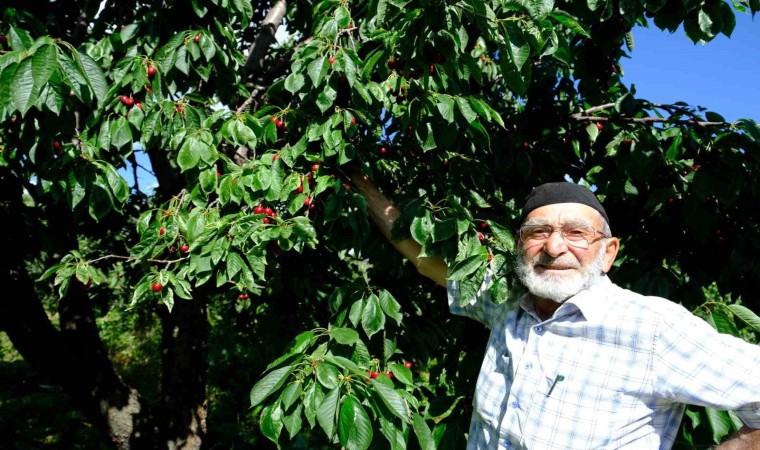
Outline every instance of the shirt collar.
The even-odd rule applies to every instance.
[[[606,310],[610,305],[605,305],[607,296],[604,293],[612,284],[611,280],[605,275],[589,288],[583,290],[566,300],[555,312],[552,318],[554,319],[573,314],[578,310],[588,322],[601,322]],[[535,316],[535,308],[534,301],[528,292],[520,299],[520,306],[527,312]]]

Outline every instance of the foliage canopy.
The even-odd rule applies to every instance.
[[[393,237],[414,237],[428,254],[442,255],[465,292],[477,289],[489,263],[499,273],[493,297],[504,302],[519,289],[511,277],[515,226],[522,197],[537,183],[566,179],[591,185],[602,198],[624,248],[611,277],[622,286],[684,303],[722,331],[755,341],[759,261],[758,210],[760,127],[750,118],[728,124],[718,113],[681,103],[666,105],[641,98],[624,81],[624,58],[635,55],[632,28],[642,25],[683,32],[696,44],[733,32],[736,13],[757,12],[759,1],[619,0],[301,1],[261,4],[232,0],[82,2],[72,1],[9,4],[0,11],[0,177],[7,250],[0,286],[22,294],[2,300],[1,327],[30,366],[64,388],[82,413],[119,448],[152,448],[157,443],[264,445],[263,437],[283,448],[462,448],[469,415],[469,398],[482,354],[483,330],[447,314],[443,293],[409,269],[368,221],[366,200],[350,185],[349,174],[361,169],[405,210]],[[678,444],[686,448],[723,439],[738,424],[732,414],[691,408]],[[160,372],[160,381],[142,379],[116,356],[130,340],[155,343],[149,371]],[[137,182],[141,170],[150,170],[157,183],[154,191]],[[283,23],[291,37],[276,43],[273,32]],[[130,330],[107,318],[129,317]]]

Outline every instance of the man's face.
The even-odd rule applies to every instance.
[[[586,245],[575,246],[567,243],[560,232],[556,231],[551,233],[547,239],[535,241],[527,240],[522,247],[522,254],[517,256],[516,273],[521,281],[531,293],[537,297],[560,303],[598,281],[610,268],[618,249],[618,242],[616,238],[602,239],[600,234],[595,234],[593,239]],[[575,203],[563,203],[543,206],[532,211],[525,219],[522,225],[548,225],[559,231],[563,226],[584,227],[591,230],[601,230],[603,222],[599,213],[591,207]]]

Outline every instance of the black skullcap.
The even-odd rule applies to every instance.
[[[609,225],[609,219],[605,210],[595,195],[586,187],[576,184],[568,182],[552,182],[543,184],[535,188],[525,197],[525,201],[521,217],[521,223],[530,212],[540,207],[552,204],[565,203],[577,203],[586,205],[598,211]]]

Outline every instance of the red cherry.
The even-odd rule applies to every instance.
[[[183,253],[187,253],[189,250],[189,245],[185,244],[184,243],[181,247],[180,245],[180,251]]]
[[[403,365],[409,369],[411,369],[413,366],[412,362],[408,361],[405,361]]]
[[[356,119],[352,117],[350,121],[351,125],[355,125],[356,123]]]
[[[249,297],[249,295],[245,293],[242,293],[238,295],[238,299],[248,299]]]
[[[311,166],[311,169],[313,172],[317,172],[319,169],[319,164],[315,164]]]
[[[166,230],[164,229],[166,228],[162,227],[159,229],[159,233],[162,237],[164,235]]]
[[[370,374],[370,378],[375,379],[379,376],[379,372],[375,371],[371,371]]]
[[[329,64],[334,64],[336,60],[334,56],[330,56],[328,59]]]
[[[265,208],[262,206],[259,205],[255,207],[254,208],[253,210],[254,214],[260,214],[264,213]]]
[[[385,147],[381,147],[379,150],[379,151],[381,154],[385,154],[387,153],[387,149]]]
[[[152,284],[151,288],[153,291],[154,292],[159,292],[163,289],[163,285],[160,283],[157,282]]]
[[[432,74],[435,72],[435,65],[432,65],[432,63],[429,67],[429,73]]]
[[[275,154],[274,156],[273,154],[273,161],[275,161],[280,158],[280,155],[279,154]]]
[[[284,126],[284,122],[279,119],[275,119],[274,122],[277,128],[282,128]]]
[[[296,189],[296,192],[299,193],[303,192],[303,185],[299,185]]]
[[[392,372],[390,371],[389,371],[385,373],[386,376],[392,379],[394,378],[392,377],[394,377]]]
[[[143,106],[141,102],[137,102],[135,105],[137,108],[142,109],[143,109]]]
[[[487,222],[483,222],[478,225],[479,228],[484,230],[488,228],[488,224]]]
[[[196,44],[200,42],[200,35],[198,34],[196,34],[195,38],[194,36],[194,41]]]
[[[269,224],[271,221],[268,217],[264,217],[262,220],[263,223],[265,224]]]
[[[603,125],[600,123],[596,123],[596,126],[599,131],[601,131],[603,129]]]
[[[304,200],[304,205],[307,206],[307,207],[311,205],[312,201],[312,199],[310,197],[306,197]]]
[[[272,216],[274,214],[274,210],[270,207],[266,207],[265,209],[264,207],[264,213],[269,216]]]
[[[485,239],[485,237],[482,233],[478,232],[478,237],[481,242]]]
[[[157,69],[152,65],[149,65],[146,70],[147,76],[150,78],[156,74],[157,73]]]
[[[61,145],[62,144],[58,141],[54,141],[53,143],[53,147],[56,149],[60,149]]]

